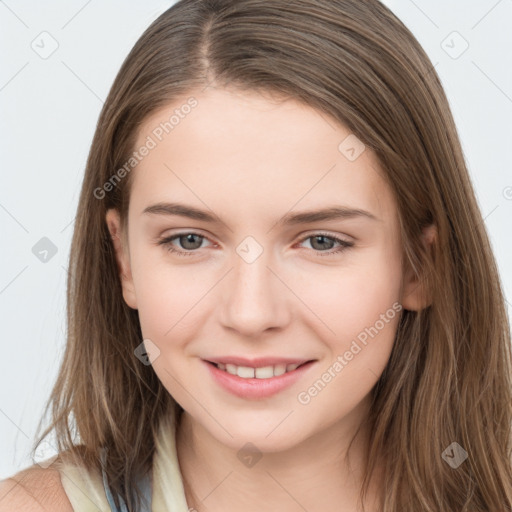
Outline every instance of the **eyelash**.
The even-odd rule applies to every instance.
[[[311,238],[319,237],[321,236],[332,240],[339,243],[341,246],[334,250],[324,251],[317,251],[312,249],[319,256],[334,256],[350,248],[355,244],[352,243],[329,234],[327,233],[320,232],[304,237],[297,243],[301,243]],[[195,235],[203,239],[209,240],[206,236],[193,232],[182,232],[162,239],[157,242],[158,245],[162,245],[168,252],[176,254],[178,256],[192,256],[199,250],[189,251],[176,250],[171,244],[172,241],[186,235]]]

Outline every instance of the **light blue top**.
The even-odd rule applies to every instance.
[[[104,448],[101,455],[102,467],[102,476],[106,497],[112,512],[129,512],[124,501],[119,495],[118,500],[120,507],[116,507],[112,493],[108,483],[107,476],[104,470],[107,452]],[[142,500],[140,512],[151,512],[151,481],[149,475],[146,475],[145,477],[137,482],[143,494],[143,500]]]

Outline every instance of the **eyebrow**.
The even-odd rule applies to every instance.
[[[285,225],[293,225],[340,219],[347,219],[361,217],[377,221],[381,220],[373,214],[365,210],[343,206],[332,206],[321,209],[297,212],[290,212],[284,215],[276,224],[280,226]],[[142,214],[150,214],[174,216],[179,216],[211,223],[221,223],[222,221],[216,215],[197,208],[179,203],[174,203],[161,202],[147,207],[143,210]]]

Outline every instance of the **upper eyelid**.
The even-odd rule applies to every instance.
[[[191,234],[196,235],[202,238],[206,239],[212,243],[214,243],[209,236],[203,234],[192,230],[193,231],[183,231],[164,236],[159,239],[159,241],[169,241],[174,240],[182,236],[188,235]]]

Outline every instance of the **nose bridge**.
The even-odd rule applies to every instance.
[[[260,332],[270,327],[281,327],[287,318],[286,311],[286,304],[285,287],[270,269],[272,265],[270,254],[254,237],[248,235],[236,248],[236,252],[233,256],[233,270],[225,281],[222,296],[222,320],[225,326],[233,328],[248,335]]]

